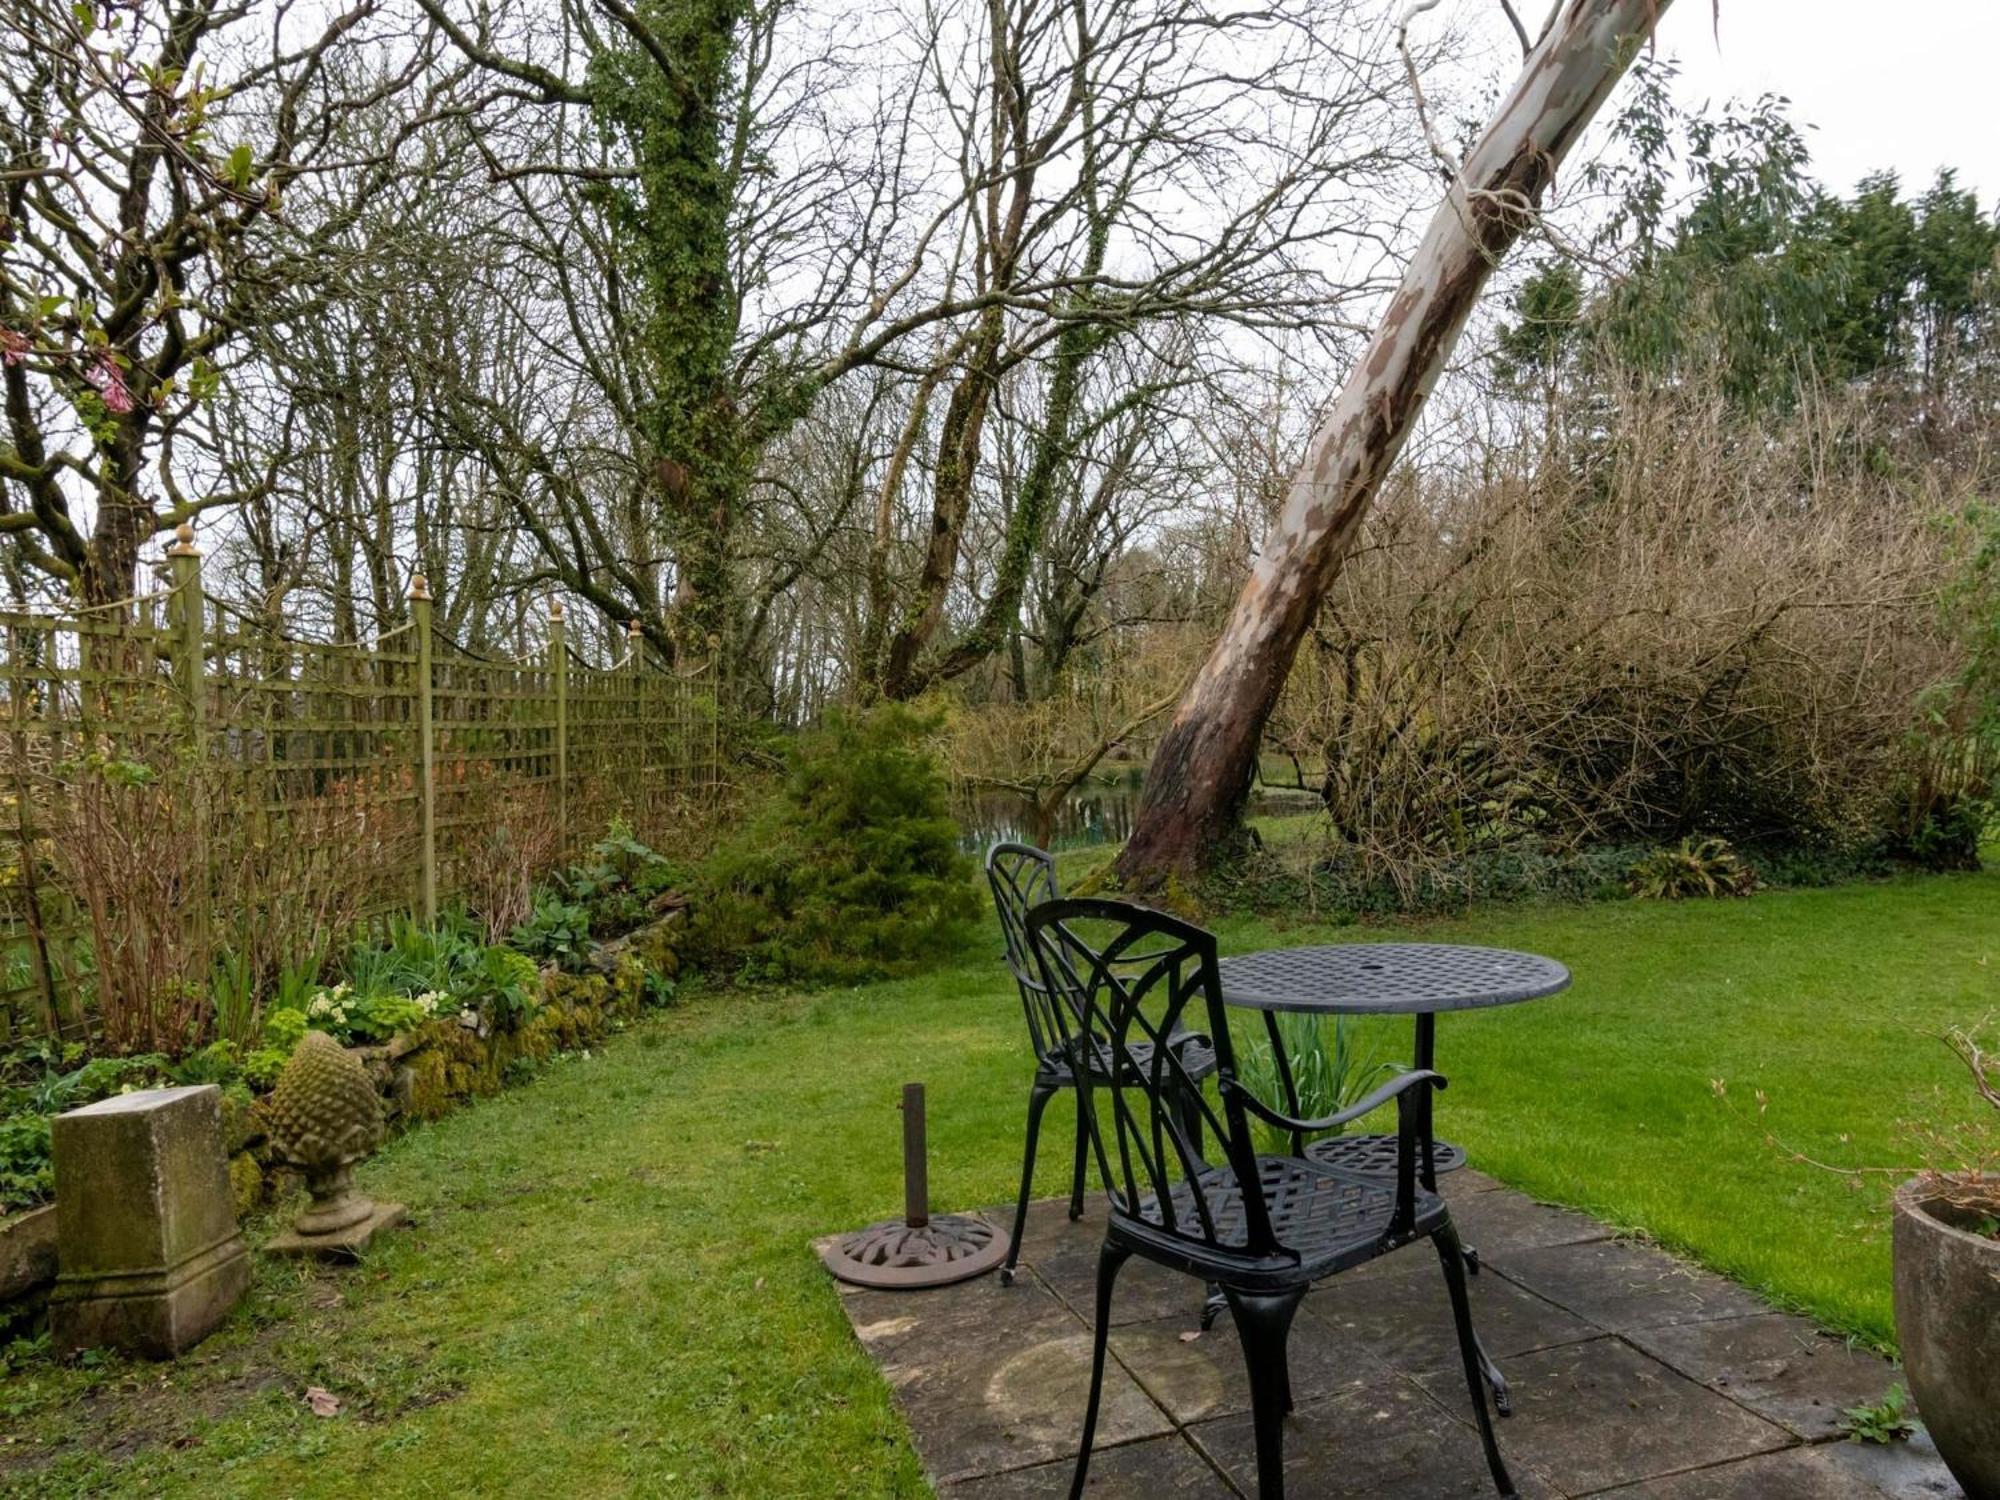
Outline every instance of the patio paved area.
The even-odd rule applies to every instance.
[[[1465,1170],[1444,1180],[1463,1238],[1479,1248],[1486,1269],[1471,1281],[1478,1329],[1511,1383],[1515,1415],[1499,1424],[1501,1444],[1523,1497],[1617,1496],[1619,1500],[1954,1500],[1961,1494],[1924,1440],[1882,1449],[1841,1439],[1842,1409],[1879,1399],[1895,1379],[1889,1365],[1768,1306],[1745,1289]],[[1066,1495],[1086,1393],[1096,1252],[1103,1231],[1101,1193],[1082,1222],[1071,1225],[1059,1200],[1033,1205],[1022,1252],[1028,1272],[1010,1289],[993,1276],[922,1294],[840,1289],[855,1332],[892,1385],[943,1500],[1027,1500]],[[1490,1496],[1435,1253],[1421,1244],[1334,1279],[1307,1297],[1290,1342],[1296,1405],[1287,1433],[1288,1492],[1296,1500],[1446,1500]],[[1254,1454],[1242,1360],[1226,1314],[1211,1333],[1198,1333],[1198,1284],[1134,1258],[1118,1280],[1104,1402],[1088,1494],[1107,1500],[1218,1500],[1256,1495]]]

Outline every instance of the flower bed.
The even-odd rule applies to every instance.
[[[533,969],[535,994],[524,1004],[474,1005],[431,1003],[386,1040],[358,1040],[340,1033],[358,1017],[350,1002],[330,988],[309,1001],[300,1015],[312,1026],[338,1036],[359,1057],[382,1093],[392,1127],[439,1118],[467,1101],[496,1094],[554,1056],[595,1045],[636,1018],[645,1007],[667,1001],[679,966],[683,912],[676,910],[612,942],[590,944],[576,973],[552,963]],[[252,1093],[269,1084],[262,1072],[246,1066],[239,1076],[250,1085],[225,1092],[225,1132],[238,1214],[246,1214],[270,1197],[289,1175],[272,1160]],[[32,1307],[32,1300],[54,1275],[53,1204],[0,1218],[0,1327]],[[122,1086],[142,1086],[148,1081],[138,1069]]]

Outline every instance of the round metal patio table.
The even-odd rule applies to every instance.
[[[1547,997],[1567,989],[1571,976],[1564,965],[1542,956],[1503,949],[1457,945],[1386,943],[1314,946],[1267,950],[1218,961],[1224,1003],[1263,1012],[1275,1054],[1282,1055],[1274,1019],[1278,1011],[1331,1015],[1411,1015],[1415,1022],[1413,1067],[1427,1071],[1435,1066],[1436,1017],[1440,1012],[1497,1007]],[[1462,1165],[1464,1153],[1434,1139],[1432,1090],[1419,1091],[1418,1160],[1423,1187],[1435,1192],[1437,1164]],[[1394,1137],[1378,1136],[1323,1141],[1349,1166],[1393,1171],[1393,1159],[1379,1160],[1380,1154],[1393,1149]],[[1511,1414],[1511,1395],[1506,1379],[1475,1337],[1479,1363],[1502,1415]],[[1464,1246],[1467,1267],[1476,1274],[1480,1264],[1477,1250]]]
[[[1224,1002],[1232,1006],[1272,1013],[1283,1011],[1332,1015],[1409,1015],[1415,1017],[1414,1068],[1434,1068],[1436,1017],[1441,1012],[1495,1007],[1547,997],[1568,988],[1571,976],[1564,965],[1540,955],[1489,947],[1411,943],[1382,943],[1309,946],[1268,950],[1222,959],[1218,964]],[[1423,1181],[1426,1188],[1436,1189],[1429,1090],[1422,1092]]]

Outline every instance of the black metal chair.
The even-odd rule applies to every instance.
[[[1285,1344],[1296,1309],[1312,1283],[1427,1237],[1439,1254],[1453,1309],[1465,1372],[1492,1477],[1502,1497],[1515,1494],[1496,1442],[1469,1304],[1461,1247],[1443,1199],[1419,1183],[1418,1145],[1425,1091],[1445,1086],[1436,1072],[1406,1071],[1345,1111],[1308,1121],[1269,1108],[1239,1083],[1211,934],[1169,916],[1112,900],[1050,900],[1031,909],[1024,926],[1046,989],[1063,997],[1050,1015],[1081,1018],[1064,1040],[1074,1052],[1109,1045],[1111,1065],[1095,1088],[1079,1092],[1079,1105],[1110,1196],[1110,1218],[1099,1261],[1090,1392],[1071,1495],[1076,1500],[1085,1484],[1101,1394],[1113,1289],[1120,1267],[1133,1255],[1220,1285],[1239,1331],[1249,1373],[1261,1500],[1283,1500],[1283,1418],[1292,1405]],[[1257,1155],[1250,1117],[1297,1134],[1337,1129],[1393,1100],[1399,1105],[1394,1176],[1331,1167],[1296,1155]],[[1212,1037],[1220,1106],[1203,1098],[1168,1039],[1194,1006]],[[1188,1123],[1190,1099],[1221,1147],[1221,1164],[1208,1163]]]
[[[1021,1185],[1007,1256],[1001,1271],[1002,1283],[1013,1283],[1031,1193],[1041,1117],[1049,1101],[1061,1090],[1078,1088],[1079,1078],[1067,1042],[1080,1029],[1080,1017],[1056,1014],[1057,1001],[1043,982],[1026,935],[1025,919],[1031,907],[1062,896],[1052,856],[1046,851],[1020,843],[998,843],[989,850],[985,865],[1005,943],[1007,963],[1021,995],[1036,1063],[1030,1091]],[[1215,1071],[1214,1053],[1205,1036],[1176,1030],[1168,1040],[1184,1075],[1197,1084]],[[1069,1216],[1072,1221],[1081,1218],[1088,1147],[1084,1107],[1078,1109]],[[1108,1079],[1111,1063],[1110,1050],[1101,1046],[1084,1050],[1084,1092]],[[1150,1058],[1151,1043],[1140,1043],[1134,1055]]]

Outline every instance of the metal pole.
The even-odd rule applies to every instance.
[[[905,1224],[911,1228],[922,1228],[929,1224],[927,1172],[927,1151],[924,1084],[910,1083],[904,1086],[902,1099],[905,1185]]]

